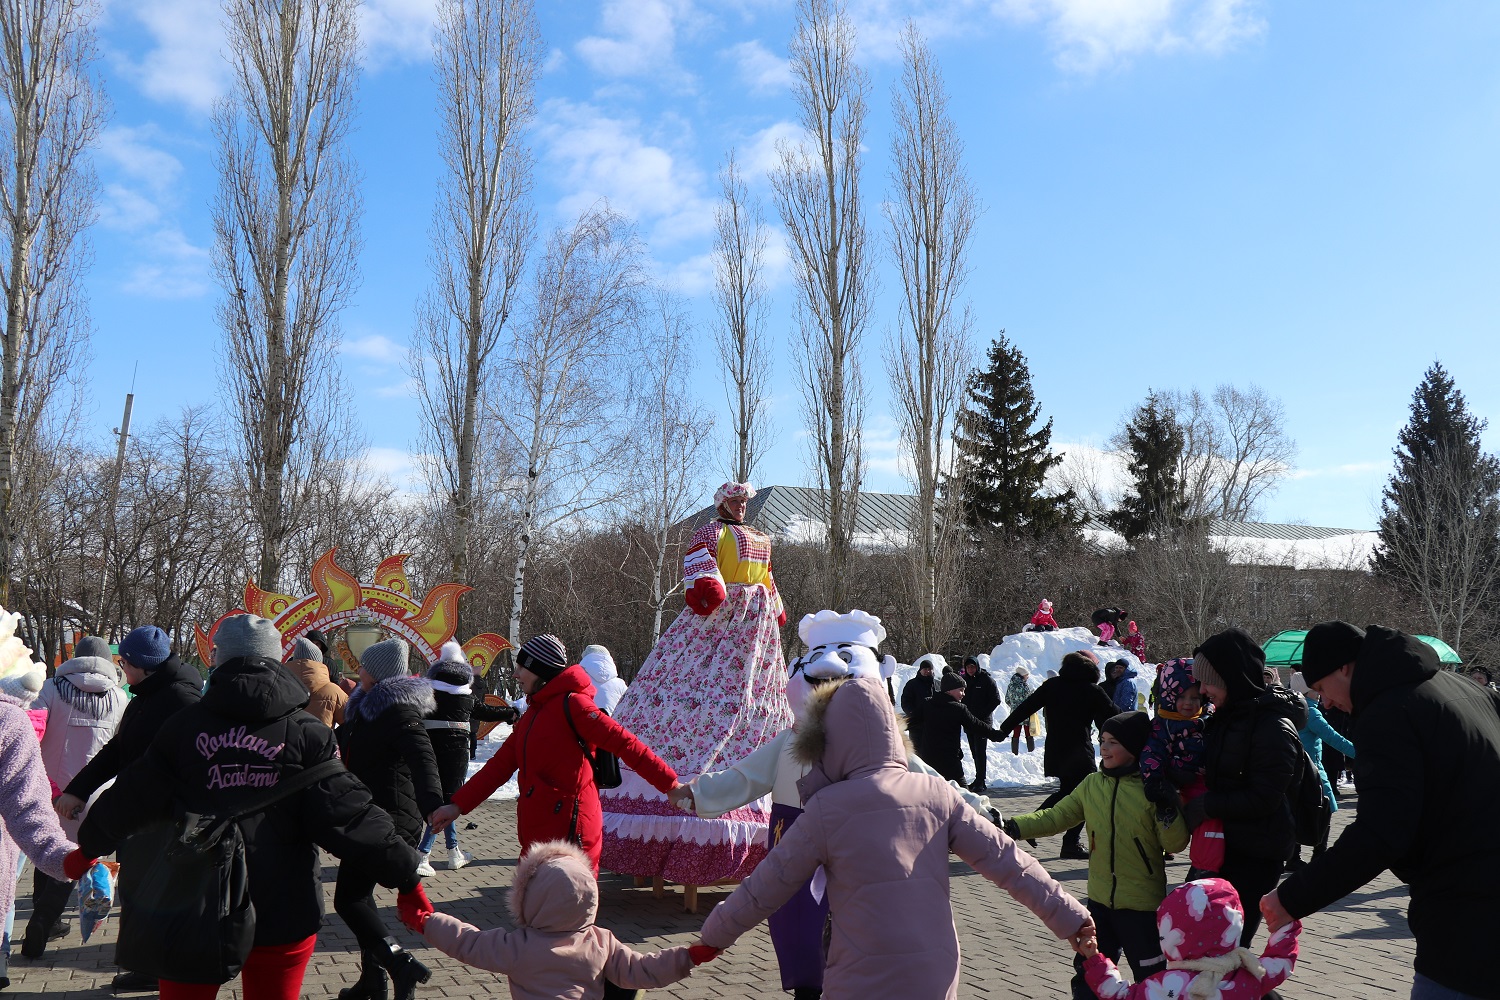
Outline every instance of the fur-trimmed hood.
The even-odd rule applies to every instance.
[[[403,675],[380,681],[368,690],[357,688],[347,701],[346,716],[372,721],[397,704],[410,706],[422,717],[431,716],[437,707],[432,687],[424,677]]]
[[[598,887],[589,858],[579,847],[567,841],[553,840],[534,844],[519,861],[513,877],[507,908],[518,925],[546,933],[565,934],[578,932],[594,925],[598,905]]]
[[[905,772],[907,757],[895,715],[881,679],[876,676],[835,680],[812,689],[797,727],[791,750],[792,756],[811,769],[798,783],[805,804],[816,791],[829,784],[854,778],[866,777],[889,766]]]

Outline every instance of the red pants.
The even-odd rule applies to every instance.
[[[300,994],[306,967],[314,950],[316,934],[297,942],[281,945],[254,947],[249,955],[241,973],[243,1000],[297,1000]],[[214,1000],[220,988],[215,984],[181,983],[163,979],[159,981],[159,1000]]]

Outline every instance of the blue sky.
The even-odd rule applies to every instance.
[[[984,212],[975,239],[969,288],[980,351],[1001,328],[1028,353],[1037,394],[1062,449],[1099,448],[1147,391],[1255,382],[1282,399],[1299,449],[1297,473],[1266,506],[1267,519],[1369,528],[1414,385],[1435,358],[1450,368],[1476,413],[1500,424],[1495,332],[1500,313],[1500,6],[1487,3],[1254,2],[1239,0],[850,0],[873,85],[864,174],[869,222],[876,235],[888,181],[889,105],[899,25],[914,14],[940,58]],[[548,55],[531,142],[539,164],[536,197],[541,222],[553,225],[601,197],[637,220],[659,276],[688,296],[701,327],[700,406],[715,410],[721,398],[711,347],[708,259],[718,163],[732,145],[775,220],[764,178],[777,138],[795,134],[784,58],[792,27],[792,0],[537,0]],[[216,5],[204,0],[109,0],[100,24],[102,71],[116,112],[97,153],[102,195],[89,284],[95,331],[83,426],[105,441],[137,363],[136,426],[217,399],[217,292],[209,262],[214,179],[208,113],[225,80]],[[399,367],[417,299],[427,283],[427,235],[438,165],[429,59],[433,0],[365,0],[360,125],[351,145],[364,176],[363,286],[343,318],[342,367],[379,470],[408,476],[418,411]],[[760,477],[765,484],[809,482],[786,340],[793,297],[781,254],[773,255],[769,327],[777,341],[778,436]],[[886,265],[863,363],[871,395],[866,431],[870,490],[904,490],[879,348],[899,301]]]

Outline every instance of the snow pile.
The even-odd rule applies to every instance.
[[[1156,677],[1156,665],[1142,663],[1127,650],[1113,645],[1098,646],[1098,637],[1086,628],[1079,627],[1048,632],[1025,632],[1005,637],[988,656],[978,654],[982,665],[995,680],[1003,701],[1007,685],[1017,669],[1024,666],[1029,672],[1029,688],[1034,691],[1046,678],[1049,671],[1056,671],[1067,653],[1079,650],[1091,650],[1099,657],[1101,666],[1122,658],[1137,670],[1138,705],[1144,710],[1146,698]],[[987,747],[987,783],[993,787],[1044,785],[1049,780],[1043,773],[1043,752],[1046,734],[1034,732],[1036,750],[1027,752],[1023,733],[1019,755],[1012,755],[1010,741],[992,742]],[[915,667],[899,663],[893,682],[898,704],[903,687],[916,673]],[[972,777],[974,771],[968,740],[961,741],[966,773]],[[1011,708],[1003,703],[990,721],[997,725],[1007,716]]]
[[[512,726],[502,723],[496,726],[484,739],[478,741],[475,758],[469,762],[466,780],[471,779],[494,755],[512,731]],[[488,801],[513,800],[519,798],[519,789],[517,777],[513,775],[511,779],[490,796]]]

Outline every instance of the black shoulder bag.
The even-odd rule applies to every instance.
[[[303,769],[251,798],[232,813],[210,815],[182,810],[176,824],[176,835],[154,859],[123,912],[116,963],[132,971],[175,982],[224,984],[238,975],[254,944],[256,916],[250,893],[245,841],[238,821],[263,811],[312,784],[345,770],[342,760],[334,758]]]
[[[569,726],[585,757],[590,763],[596,788],[611,789],[619,787],[623,781],[618,759],[614,754],[602,748],[593,748],[581,737],[571,717],[570,705],[571,695],[564,697],[563,709]],[[608,715],[601,707],[600,713]]]

